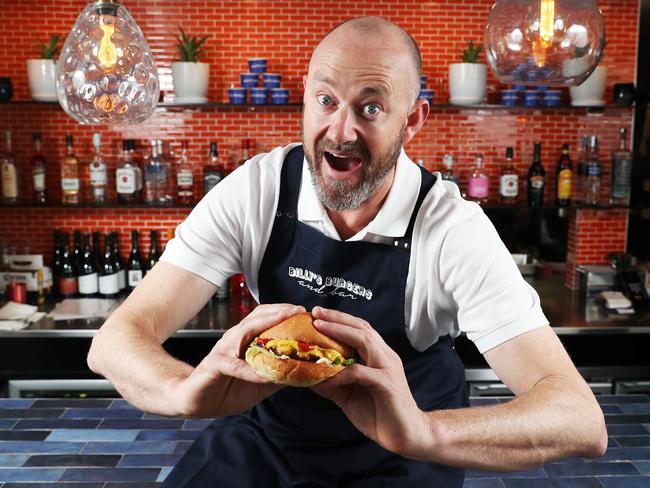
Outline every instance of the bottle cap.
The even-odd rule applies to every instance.
[[[507,147],[506,150],[506,158],[511,159],[514,157],[514,152],[512,147]]]
[[[446,168],[450,168],[453,166],[454,162],[454,160],[453,155],[449,154],[445,154],[443,157],[443,164]]]

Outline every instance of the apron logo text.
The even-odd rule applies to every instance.
[[[350,298],[355,300],[359,297],[372,301],[373,291],[358,284],[339,277],[328,276],[324,277],[310,270],[300,268],[288,267],[288,276],[292,278],[297,278],[297,283],[301,286],[305,287],[321,295],[332,295]]]

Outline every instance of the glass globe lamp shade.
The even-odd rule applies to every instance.
[[[498,79],[504,83],[523,83],[533,85],[579,85],[592,73],[601,58],[605,43],[605,28],[602,15],[595,1],[591,0],[497,0],[490,12],[485,30],[485,50],[488,63]]]
[[[156,66],[150,49],[141,31],[125,7],[111,0],[103,0],[87,5],[76,21],[65,42],[57,67],[56,80],[57,96],[62,107],[69,115],[82,124],[102,124],[139,123],[149,118],[157,105],[160,89]]]

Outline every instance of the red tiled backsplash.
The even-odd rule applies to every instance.
[[[417,39],[423,55],[423,70],[436,93],[434,102],[443,104],[447,98],[447,65],[458,60],[469,38],[479,42],[492,0],[422,2],[418,0],[383,0],[379,2],[254,1],[178,1],[142,0],[124,2],[147,38],[159,67],[163,91],[172,92],[170,64],[176,57],[174,36],[179,24],[193,35],[210,34],[205,60],[211,64],[210,100],[225,101],[228,86],[239,84],[239,73],[247,70],[247,58],[267,57],[268,71],[282,73],[282,85],[290,89],[290,102],[301,101],[303,76],[313,47],[327,30],[348,17],[363,15],[382,15],[404,26]],[[23,192],[29,195],[28,162],[32,152],[31,132],[42,131],[44,152],[49,163],[48,188],[52,201],[60,201],[59,160],[63,153],[65,133],[74,134],[76,154],[86,161],[92,132],[101,132],[111,175],[122,138],[137,138],[141,146],[150,138],[169,140],[176,149],[182,139],[188,139],[196,177],[195,196],[200,196],[200,169],[206,159],[209,141],[219,141],[221,159],[229,159],[243,136],[253,139],[252,153],[297,140],[299,131],[300,107],[264,108],[251,112],[244,108],[169,110],[159,111],[146,123],[134,128],[81,126],[65,115],[57,105],[0,105],[0,130],[12,129],[15,155],[22,167]],[[497,174],[507,145],[514,145],[517,167],[523,176],[532,158],[533,141],[543,141],[542,157],[548,175],[546,201],[554,200],[554,168],[563,142],[572,144],[573,157],[581,134],[597,134],[601,140],[601,155],[604,160],[603,195],[608,193],[608,154],[617,146],[618,128],[631,126],[631,110],[609,110],[602,114],[579,110],[545,109],[535,113],[526,111],[434,109],[424,128],[405,149],[413,159],[423,159],[428,168],[438,170],[444,153],[453,153],[459,163],[460,177],[466,177],[475,153],[484,153],[492,196],[497,192]],[[49,254],[52,242],[51,231],[54,227],[92,229],[165,228],[182,219],[189,209],[119,209],[115,210],[39,209],[17,210],[0,208],[0,239],[17,245],[29,237],[33,250]],[[0,76],[12,77],[15,100],[29,100],[25,60],[36,56],[36,39],[46,40],[52,32],[66,35],[84,5],[71,0],[3,0],[0,19]],[[634,80],[638,9],[636,0],[609,0],[598,2],[605,18],[608,43],[601,63],[608,68],[608,102],[613,83]],[[602,253],[584,254],[597,244],[580,238],[567,260],[602,259]],[[500,86],[490,72],[488,79],[488,98],[496,103]],[[601,212],[599,218],[619,222],[616,212]],[[114,182],[110,183],[109,198],[114,198]],[[625,229],[619,237],[625,246]],[[582,231],[585,223],[574,222]]]

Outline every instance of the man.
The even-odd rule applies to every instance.
[[[219,418],[197,440],[165,481],[167,486],[373,486],[463,486],[463,467],[494,470],[522,470],[566,456],[600,456],[608,440],[601,410],[542,314],[537,295],[525,282],[479,206],[463,201],[455,187],[417,168],[401,149],[423,126],[429,110],[428,102],[417,99],[422,61],[415,42],[404,30],[382,18],[370,17],[347,21],[328,34],[313,52],[305,82],[302,142],[255,157],[214,188],[179,228],[161,261],[96,334],[88,359],[91,369],[107,377],[125,398],[141,409],[163,415]],[[241,358],[243,349],[258,333],[305,308],[312,312],[318,329],[356,348],[363,362],[311,389],[282,388],[260,379]],[[196,314],[229,275],[243,271],[261,306],[223,336],[196,369],[169,356],[159,345]],[[481,408],[468,408],[463,367],[453,349],[452,337],[464,330],[517,398],[509,403]],[[318,286],[309,282],[308,276],[320,276]]]

